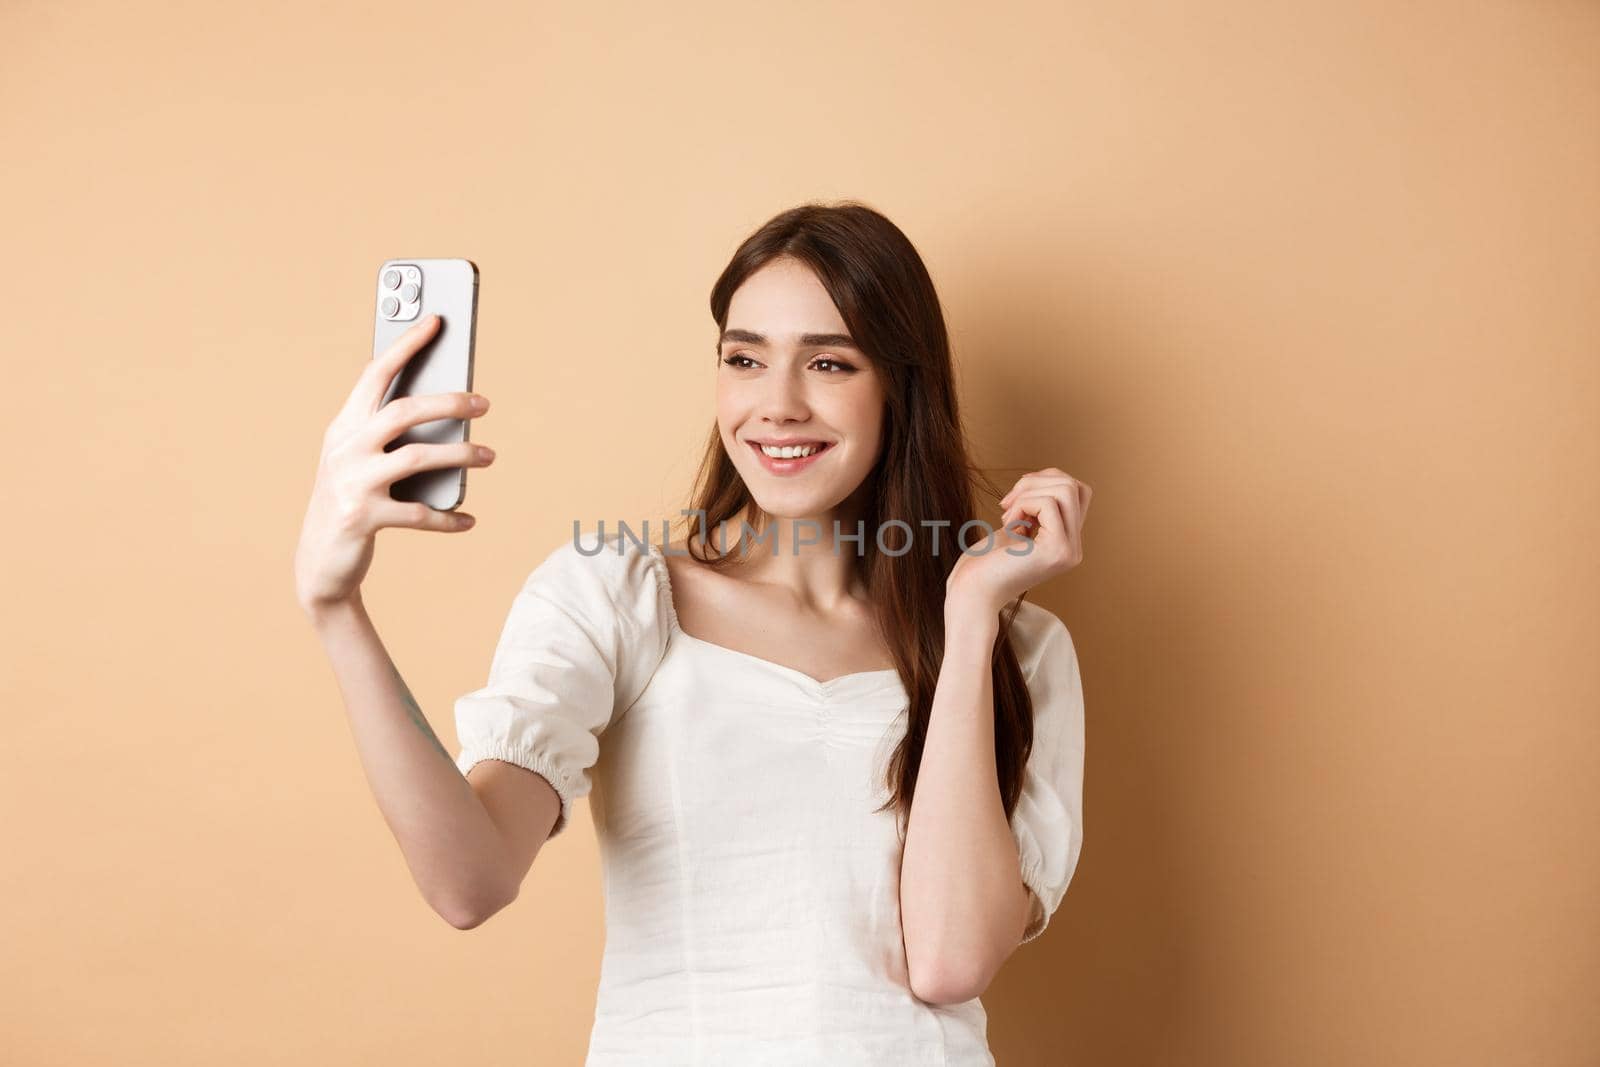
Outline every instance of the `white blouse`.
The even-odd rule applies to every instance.
[[[544,776],[561,798],[552,838],[566,829],[573,801],[588,794],[602,856],[606,939],[586,1067],[678,1064],[993,1065],[981,1000],[940,1007],[918,1000],[909,987],[899,911],[900,844],[893,810],[875,811],[887,798],[886,763],[905,730],[906,694],[896,670],[857,672],[823,682],[788,667],[691,636],[679,627],[662,548],[588,534],[553,551],[530,575],[513,601],[484,686],[454,702],[462,774],[484,758],[507,761]],[[1067,889],[1081,852],[1084,709],[1078,665],[1070,632],[1054,613],[1023,600],[1012,633],[1035,708],[1035,740],[1011,824],[1033,905],[1023,942],[1039,937]]]

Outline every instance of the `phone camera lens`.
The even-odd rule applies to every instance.
[[[419,293],[419,287],[414,284],[407,284],[401,291],[402,299],[407,303],[411,303],[416,301]]]
[[[393,296],[385,296],[382,301],[382,308],[383,314],[387,317],[393,317],[398,313],[400,305],[399,301]]]
[[[401,284],[401,275],[399,271],[391,269],[385,272],[382,279],[385,287],[389,289],[395,289]]]

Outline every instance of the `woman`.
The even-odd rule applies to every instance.
[[[1074,646],[1065,625],[1021,595],[1080,562],[1089,487],[1052,467],[1023,476],[1000,501],[1002,527],[986,542],[973,497],[990,484],[971,467],[959,417],[946,332],[933,284],[909,239],[882,214],[849,202],[798,207],[777,216],[744,241],[711,292],[717,344],[716,421],[680,541],[581,530],[542,560],[514,598],[484,687],[455,701],[460,753],[452,762],[389,662],[358,598],[376,530],[387,524],[452,531],[452,517],[388,500],[388,483],[418,468],[487,463],[464,445],[381,446],[413,422],[476,414],[464,394],[378,404],[391,377],[430,333],[426,325],[373,362],[330,430],[297,561],[301,599],[333,658],[372,789],[426,899],[455,926],[471,928],[511,902],[542,844],[566,828],[573,800],[589,794],[605,867],[607,940],[587,1063],[992,1064],[980,994],[1015,947],[1040,935],[1070,882],[1082,846],[1083,701]]]

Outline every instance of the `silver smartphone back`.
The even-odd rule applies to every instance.
[[[425,316],[436,313],[442,320],[431,340],[402,367],[384,395],[380,407],[401,396],[470,391],[472,386],[479,270],[472,261],[459,258],[386,259],[377,273],[373,357],[388,349],[399,336]],[[466,467],[453,467],[420,471],[394,482],[389,490],[392,499],[423,502],[437,510],[455,510],[465,499]],[[468,441],[470,420],[448,417],[411,426],[383,448],[387,453],[412,442],[441,443]]]

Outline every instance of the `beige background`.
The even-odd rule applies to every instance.
[[[709,286],[741,237],[776,211],[811,198],[861,197],[906,229],[936,277],[958,352],[965,408],[981,457],[1007,484],[1025,469],[1057,464],[1096,487],[1084,566],[1034,593],[1074,631],[1089,704],[1086,845],[1075,882],[1044,940],[1018,951],[984,999],[1001,1065],[1585,1065],[1600,1061],[1600,722],[1599,500],[1600,5],[1581,1],[951,5],[128,4],[12,2],[0,6],[0,171],[6,214],[0,296],[12,431],[5,632],[0,1057],[13,1064],[578,1064],[587,1040],[603,935],[596,851],[585,806],[509,911],[464,934],[427,910],[368,792],[328,665],[292,598],[291,557],[322,431],[370,352],[371,274],[386,256],[471,256],[483,269],[478,385],[495,403],[474,431],[501,459],[468,480],[477,529],[457,536],[385,531],[366,595],[389,649],[453,751],[452,698],[480,685],[511,594],[572,519],[665,514],[680,499],[711,417]]]

